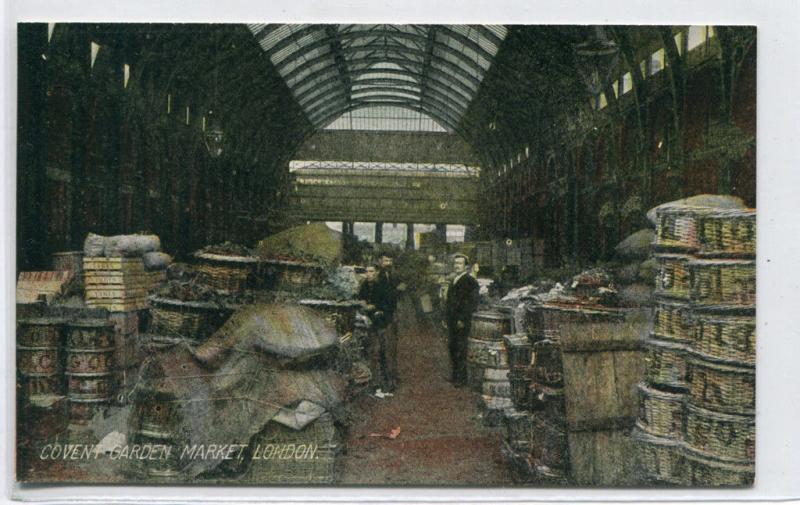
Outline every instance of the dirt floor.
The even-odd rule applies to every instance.
[[[501,486],[513,484],[508,465],[502,458],[500,429],[483,426],[478,404],[480,395],[465,388],[456,388],[448,381],[450,373],[446,337],[443,331],[417,320],[413,307],[409,304],[401,304],[399,315],[399,358],[400,382],[394,397],[382,399],[364,395],[353,407],[355,422],[348,434],[341,466],[341,483],[369,485],[459,485]],[[388,435],[394,428],[401,428],[397,438],[370,436],[374,434]]]

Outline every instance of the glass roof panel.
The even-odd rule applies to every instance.
[[[407,128],[415,121],[420,124],[420,116],[425,116],[439,128],[453,129],[457,126],[478,88],[507,32],[505,26],[427,25],[284,25],[250,24],[249,28],[286,82],[311,121],[319,128],[325,123],[334,124],[337,109],[348,115],[351,124],[354,119],[376,125],[379,118],[367,116],[366,110],[404,110],[415,117],[391,117]],[[347,107],[366,101],[370,102],[370,107],[346,111]],[[391,103],[409,101],[413,110],[396,107]],[[347,86],[360,81],[365,84]],[[371,105],[382,101],[385,105]]]

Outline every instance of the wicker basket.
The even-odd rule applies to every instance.
[[[529,407],[529,389],[532,382],[527,369],[518,369],[512,368],[509,372],[509,380],[511,391],[511,397],[515,407],[520,410],[527,410]]]
[[[658,296],[685,300],[689,299],[691,292],[691,281],[688,265],[692,259],[692,256],[681,254],[656,254],[655,258],[658,268],[657,272],[655,292]]]
[[[528,307],[526,317],[526,327],[530,329],[532,340],[550,339],[555,341],[559,341],[562,326],[569,324],[615,322],[621,321],[625,317],[622,313],[613,309],[590,308],[573,305],[543,304]]]
[[[692,339],[692,323],[691,318],[692,310],[690,305],[686,303],[678,301],[659,300],[655,304],[653,325],[654,325],[653,333],[660,339],[686,344],[690,343]]]
[[[691,384],[690,391],[690,400],[692,404],[720,412],[735,414],[753,414],[755,410],[755,367],[739,366],[712,362],[692,354],[688,360],[688,375]]]
[[[198,260],[197,269],[197,281],[215,290],[231,293],[237,293],[248,287],[253,275],[258,260],[252,257],[219,255],[206,253],[195,253],[194,257]]]
[[[230,314],[227,310],[222,309],[217,305],[205,302],[185,301],[154,296],[149,298],[151,309],[151,325],[150,332],[170,337],[180,337],[196,343],[204,340],[221,326]]]
[[[755,418],[751,415],[734,415],[710,411],[688,403],[687,408],[685,438],[687,445],[693,450],[706,456],[723,460],[744,463],[752,463],[755,459]]]
[[[505,411],[502,424],[505,430],[505,437],[509,444],[516,450],[529,450],[531,445],[532,434],[532,419],[530,413],[514,409],[509,409]]]
[[[698,223],[702,216],[714,211],[712,209],[680,206],[682,207],[665,207],[657,210],[656,233],[654,245],[657,250],[693,251],[699,249]]]
[[[684,345],[651,338],[645,341],[646,352],[645,357],[645,378],[649,384],[680,390],[687,389],[687,378],[686,355],[688,347]]]
[[[725,209],[703,215],[699,221],[698,228],[698,235],[699,247],[698,254],[719,257],[754,257],[756,252],[756,209]]]
[[[642,430],[652,435],[679,440],[683,439],[684,394],[672,393],[651,388],[641,382],[638,386],[639,396],[639,414],[636,424]]]
[[[696,486],[739,487],[752,485],[754,481],[755,471],[754,465],[750,464],[738,464],[722,461],[697,453],[690,448],[686,447],[684,451],[685,456],[691,468],[693,477],[693,484]]]
[[[563,365],[560,344],[548,339],[536,342],[532,347],[533,351],[533,382],[551,386],[559,386],[563,384]]]
[[[543,467],[548,472],[559,474],[566,473],[569,465],[568,443],[566,430],[564,425],[552,422],[548,419],[535,413],[532,417],[532,430],[531,457],[535,467]]]
[[[707,260],[696,260],[689,262],[688,266],[690,274],[691,290],[691,297],[694,302],[701,304],[733,304],[750,306],[755,304],[756,296],[756,270],[755,261],[751,260],[727,259],[709,259]]]
[[[750,366],[755,366],[756,325],[754,316],[740,313],[724,313],[696,310],[692,315],[692,328],[693,332],[691,347],[692,351],[709,357],[714,360]]]
[[[532,357],[532,347],[527,334],[504,335],[505,348],[508,354],[508,360],[511,369],[519,368],[526,369],[531,365]]]
[[[270,422],[262,432],[254,437],[251,445],[254,459],[244,480],[261,484],[296,484],[307,485],[335,483],[337,478],[337,457],[340,451],[340,437],[329,414],[325,414],[300,431],[285,427],[275,422]]]
[[[639,429],[634,429],[632,435],[640,462],[647,476],[657,483],[684,486],[692,485],[692,476],[691,469],[684,455],[683,446],[681,442],[672,439],[653,436]]]

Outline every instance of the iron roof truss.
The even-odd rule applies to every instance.
[[[455,131],[474,97],[507,32],[504,26],[468,25],[248,25],[251,31],[289,87],[309,119],[319,129],[345,112],[374,105],[395,105],[426,114],[451,132]]]

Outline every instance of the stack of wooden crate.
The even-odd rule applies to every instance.
[[[648,352],[645,380],[640,386],[640,410],[635,437],[639,444],[641,461],[649,479],[655,482],[679,485],[746,485],[752,483],[754,473],[755,335],[755,211],[750,209],[734,210],[678,207],[658,210],[655,250],[659,271],[656,281],[657,298],[652,335],[647,342]]]
[[[146,307],[146,300],[148,293],[166,279],[166,270],[146,271],[141,258],[134,258],[114,257],[110,258],[98,257],[87,257],[83,260],[86,304],[91,307],[104,308],[112,312],[125,312],[139,310]]]

